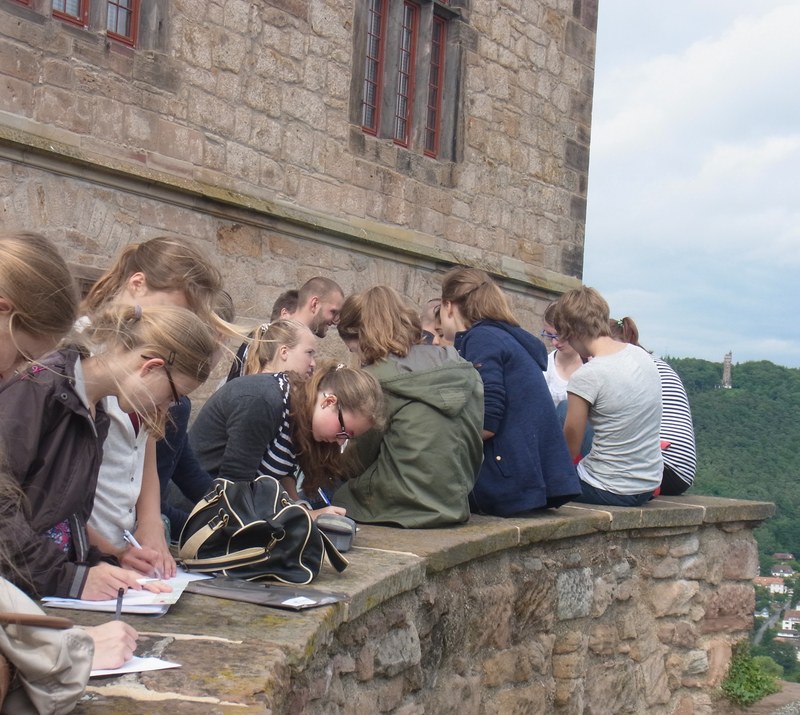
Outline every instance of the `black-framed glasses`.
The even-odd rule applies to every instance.
[[[168,366],[168,361],[170,365],[174,359],[174,354],[171,354],[171,359],[163,362],[162,366],[166,374],[173,397],[173,401],[170,406],[178,404],[180,400],[180,396],[177,390],[171,371]],[[156,356],[141,355],[141,357],[148,360],[151,359],[163,359]]]
[[[340,439],[349,440],[353,439],[353,435],[347,431],[344,421],[343,412],[340,404],[337,400],[337,411],[338,419],[341,430],[335,434],[336,440]]]
[[[544,329],[540,331],[540,337],[551,340],[557,340],[559,339],[559,335],[548,331]]]

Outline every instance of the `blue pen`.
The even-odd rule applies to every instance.
[[[331,506],[331,502],[326,493],[322,488],[318,488],[318,492],[320,496],[327,506]]]

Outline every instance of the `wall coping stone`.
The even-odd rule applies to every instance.
[[[154,710],[154,699],[193,699],[196,713],[217,712],[219,703],[230,704],[230,695],[241,684],[242,698],[235,704],[237,713],[262,712],[263,702],[254,699],[250,682],[254,668],[264,682],[286,688],[286,669],[299,673],[309,666],[318,650],[325,647],[341,624],[353,621],[393,598],[424,585],[427,575],[445,571],[466,562],[525,545],[596,534],[631,531],[633,537],[685,532],[703,526],[729,522],[752,527],[774,514],[774,503],[719,498],[715,496],[660,497],[639,508],[605,508],[571,503],[556,510],[548,510],[517,518],[474,516],[466,524],[442,529],[405,529],[361,524],[352,549],[348,553],[349,567],[338,575],[327,562],[313,586],[348,593],[349,601],[296,613],[186,593],[162,618],[154,620],[144,616],[131,616],[126,619],[145,636],[142,648],[182,661],[186,675],[170,675],[181,671],[166,671],[92,681],[89,690],[91,697],[79,703],[76,713],[143,713],[171,711],[169,704]],[[207,711],[194,699],[192,672],[204,671],[203,689],[220,697],[207,699]],[[108,619],[106,614],[73,611],[68,613],[80,624],[93,625]],[[209,669],[207,643],[214,641],[215,660],[228,661],[227,669]],[[186,648],[171,656],[166,643],[175,648],[183,640],[204,642],[203,647]],[[240,674],[234,664],[240,662],[245,651],[249,673]]]

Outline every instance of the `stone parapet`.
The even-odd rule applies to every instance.
[[[346,572],[338,574],[326,565],[314,586],[348,593],[347,602],[295,613],[185,593],[163,618],[130,617],[130,622],[143,634],[139,651],[182,663],[182,669],[94,680],[76,714],[101,713],[403,713],[708,713],[729,661],[731,644],[746,636],[751,625],[758,560],[752,529],[773,513],[773,504],[697,496],[656,499],[642,508],[600,508],[574,504],[516,519],[475,517],[461,527],[420,531],[361,525]],[[77,621],[88,624],[102,622],[102,614],[73,613]]]

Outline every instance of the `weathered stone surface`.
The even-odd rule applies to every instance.
[[[78,714],[263,712],[308,714],[397,712],[412,715],[431,712],[457,715],[487,713],[620,713],[658,715],[710,713],[710,695],[722,680],[730,658],[730,644],[740,635],[752,604],[752,586],[732,573],[718,583],[677,577],[653,578],[649,565],[687,550],[686,534],[665,532],[651,538],[641,536],[646,521],[630,532],[605,532],[497,549],[445,569],[429,565],[439,541],[447,552],[457,548],[450,530],[402,530],[363,526],[344,574],[325,567],[318,587],[350,593],[351,601],[297,614],[187,594],[158,622],[134,616],[129,620],[145,635],[142,649],[182,663],[183,669],[92,682],[90,699],[79,703]],[[696,554],[675,557],[679,562],[721,551],[727,542],[736,553],[747,553],[748,528],[726,532],[718,522],[696,529]],[[604,610],[566,619],[555,617],[562,597],[573,614],[592,602],[598,582],[628,586],[648,596],[610,602]],[[106,620],[102,613],[74,613],[80,623],[91,624]],[[487,518],[480,525],[490,542],[496,537]],[[472,544],[477,537],[470,530],[454,530]],[[390,548],[401,538],[405,551]],[[583,518],[577,509],[570,518]]]

